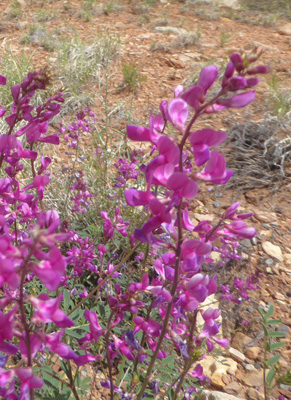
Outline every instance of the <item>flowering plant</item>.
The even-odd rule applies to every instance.
[[[151,161],[137,170],[137,152],[132,152],[130,160],[119,159],[115,165],[119,172],[114,186],[123,189],[127,206],[144,208],[148,219],[130,235],[133,226],[123,218],[120,207],[116,207],[112,217],[106,209],[102,211],[104,238],[98,243],[71,230],[68,222],[62,221],[57,210],[46,210],[44,193],[49,187],[51,178],[48,168],[51,163],[50,157],[39,156],[42,142],[57,145],[62,134],[71,148],[77,148],[79,133],[88,129],[87,113],[77,113],[78,122],[71,125],[67,136],[64,128],[53,134],[49,134],[49,122],[60,110],[63,101],[62,93],[52,96],[35,110],[30,103],[35,91],[45,89],[50,81],[47,70],[30,73],[21,85],[11,87],[13,102],[10,114],[5,119],[8,130],[0,135],[0,166],[4,177],[0,178],[1,205],[0,210],[0,286],[1,290],[0,311],[0,350],[3,354],[0,360],[0,395],[7,400],[35,399],[49,376],[79,400],[87,386],[78,381],[78,368],[88,363],[97,362],[108,369],[108,378],[101,384],[110,391],[111,400],[115,395],[138,400],[162,393],[173,398],[189,398],[198,390],[196,385],[206,379],[199,361],[217,345],[227,347],[228,341],[220,336],[219,309],[203,307],[204,300],[218,291],[216,276],[203,273],[203,263],[213,264],[212,251],[220,252],[223,262],[239,257],[237,250],[241,239],[254,237],[256,230],[246,225],[245,220],[253,214],[238,214],[239,203],[232,204],[221,216],[217,224],[213,225],[208,220],[194,225],[188,208],[198,192],[199,181],[221,186],[227,183],[234,172],[227,170],[224,157],[215,148],[225,141],[227,133],[210,129],[193,130],[195,121],[204,114],[215,113],[228,108],[241,108],[251,103],[255,97],[255,90],[249,90],[260,82],[254,75],[267,72],[267,66],[251,66],[260,57],[257,53],[243,57],[234,52],[226,68],[219,91],[211,97],[210,91],[217,79],[218,69],[213,65],[203,68],[197,85],[185,91],[181,85],[175,88],[173,100],[160,103],[160,115],[150,115],[149,128],[138,126],[127,126],[127,137],[134,141],[147,142],[152,146]],[[82,169],[78,170],[70,187],[73,213],[86,213],[92,196]],[[238,297],[248,298],[248,290],[256,288],[256,276],[251,276],[245,282],[235,278],[234,286],[240,296],[234,296],[228,287],[221,287],[223,299],[239,302]],[[109,252],[110,243],[117,234],[129,239],[128,250],[122,253],[119,263]],[[159,380],[159,369],[174,356],[180,361],[172,382]],[[125,265],[134,256],[143,273],[132,277]],[[131,179],[135,180],[142,172],[145,178],[147,188],[125,187]],[[63,380],[50,368],[57,358],[66,376]],[[22,184],[29,164],[31,172],[31,183]],[[176,129],[176,137],[171,137],[166,134],[168,125]],[[13,366],[8,356],[20,354],[20,360]],[[121,360],[118,377],[116,375],[116,363]],[[8,112],[1,107],[1,118]],[[137,249],[142,246],[146,250],[137,254]],[[147,267],[151,260],[154,266],[149,271]],[[0,83],[5,84],[5,77],[1,76]],[[202,325],[197,324],[200,317]]]

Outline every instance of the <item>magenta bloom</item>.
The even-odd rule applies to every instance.
[[[45,285],[49,290],[54,291],[57,289],[61,282],[64,273],[66,268],[66,264],[62,255],[58,248],[54,246],[47,254],[47,259],[40,262],[34,266],[33,270],[35,274]]]
[[[70,327],[75,325],[73,321],[61,310],[59,308],[60,297],[55,298],[51,300],[48,295],[42,294],[37,298],[30,295],[29,299],[34,308],[34,318],[33,316],[34,323],[48,323],[52,322],[59,327],[63,328]]]
[[[229,170],[225,170],[226,163],[223,155],[220,155],[218,151],[213,151],[211,154],[210,159],[205,168],[200,172],[195,174],[196,179],[197,179],[215,184],[221,185],[222,184],[226,184],[233,174],[233,171]]]
[[[222,131],[215,131],[211,129],[204,129],[191,133],[189,140],[190,140],[191,145],[196,165],[199,166],[203,165],[207,161],[209,160],[210,156],[210,152],[209,147],[215,147],[219,145],[225,141],[226,137],[226,133]]]

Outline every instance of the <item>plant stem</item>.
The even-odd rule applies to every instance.
[[[112,320],[116,312],[112,311],[109,318],[107,326],[107,331],[105,336],[106,354],[107,359],[109,376],[110,384],[110,396],[111,400],[113,400],[114,397],[113,384],[112,368],[111,364],[109,346],[109,340],[111,325]]]
[[[80,398],[77,392],[74,381],[72,373],[71,365],[70,360],[67,360],[67,362],[69,373],[70,387],[73,393],[76,400],[80,400]]]
[[[184,369],[183,370],[181,375],[180,376],[179,382],[174,392],[172,400],[176,400],[182,386],[184,380],[192,364],[191,356],[190,354],[190,358],[185,361]],[[193,338],[194,331],[196,327],[196,324],[198,311],[197,309],[194,313],[190,331],[188,341],[188,353],[191,353],[191,345]]]

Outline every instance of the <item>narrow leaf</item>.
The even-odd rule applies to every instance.
[[[268,336],[270,337],[279,338],[284,338],[286,336],[285,333],[278,331],[272,331],[274,332],[269,332]]]
[[[274,306],[271,304],[269,307],[269,308],[266,314],[267,318],[270,318],[274,313]]]
[[[267,365],[268,367],[272,366],[276,364],[280,358],[280,354],[278,354],[272,357],[267,361]]]
[[[287,344],[284,342],[277,342],[279,343],[274,343],[270,345],[270,350],[268,351],[273,351],[285,346]]]
[[[271,319],[273,320],[269,320],[268,319],[267,324],[271,326],[277,325],[282,323],[283,322],[277,319]]]
[[[268,372],[266,380],[269,385],[270,385],[274,378],[275,373],[275,369],[272,367],[270,371]]]

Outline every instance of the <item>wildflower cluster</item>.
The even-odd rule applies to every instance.
[[[255,90],[247,91],[260,81],[252,75],[267,72],[266,66],[250,66],[259,58],[258,54],[243,58],[235,52],[229,60],[219,92],[210,99],[208,92],[217,79],[218,69],[213,65],[202,69],[197,86],[184,90],[182,86],[175,87],[175,98],[160,104],[160,114],[150,116],[149,127],[127,126],[127,135],[132,141],[149,142],[152,146],[151,161],[137,169],[138,156],[143,156],[140,151],[132,153],[130,160],[120,159],[116,161],[119,177],[115,184],[123,189],[127,206],[144,208],[148,219],[132,233],[130,222],[124,220],[120,208],[116,207],[112,217],[107,210],[102,211],[104,244],[69,229],[69,223],[61,220],[57,210],[47,210],[43,198],[51,179],[47,169],[51,162],[50,158],[39,155],[40,143],[59,144],[59,134],[66,133],[63,127],[57,133],[47,134],[50,120],[59,112],[63,99],[61,94],[51,97],[35,110],[30,102],[36,90],[44,90],[50,82],[46,71],[29,74],[22,84],[11,88],[13,103],[10,116],[6,117],[7,131],[0,136],[0,167],[5,167],[6,176],[0,179],[0,194],[1,198],[0,219],[1,232],[0,243],[0,351],[6,355],[0,357],[0,396],[9,400],[33,399],[43,385],[42,370],[43,355],[53,354],[67,362],[68,385],[77,400],[80,396],[73,378],[70,361],[79,366],[95,361],[106,362],[108,369],[108,378],[102,385],[110,390],[111,400],[115,394],[123,398],[140,400],[146,393],[158,394],[160,390],[172,392],[171,398],[175,400],[181,394],[188,399],[192,398],[197,390],[191,383],[191,378],[201,383],[205,378],[199,361],[217,345],[227,347],[228,341],[220,336],[219,310],[201,307],[203,302],[218,291],[216,276],[203,273],[203,263],[213,263],[211,251],[219,251],[225,259],[238,258],[237,248],[241,239],[254,237],[256,231],[244,222],[252,214],[238,214],[239,203],[234,203],[224,212],[215,226],[209,221],[202,221],[196,226],[192,223],[189,208],[199,189],[198,185],[200,181],[218,185],[226,184],[233,174],[226,166],[225,158],[215,149],[225,141],[227,133],[210,129],[192,130],[197,118],[206,113],[213,113],[230,107],[239,108],[250,104],[255,99]],[[78,170],[70,186],[73,211],[85,213],[91,196],[83,171]],[[159,383],[155,371],[159,361],[167,358],[174,353],[180,361],[180,371],[173,383]],[[79,134],[89,130],[84,112],[77,114],[77,122],[70,125],[69,134],[64,136],[71,148],[77,150]],[[129,239],[129,250],[123,252],[119,262],[109,254],[109,244],[118,234]],[[68,343],[69,330],[75,326],[74,313],[80,309],[88,329]],[[120,367],[120,377],[114,378],[115,362],[121,359],[130,366],[131,376],[126,387],[120,383],[125,371]],[[241,297],[247,298],[247,291],[255,289],[257,276],[244,282],[236,279],[234,285]],[[126,277],[125,263],[132,257],[143,265],[141,276]],[[143,173],[146,185],[145,191],[134,187],[126,189],[126,185]],[[23,187],[24,159],[30,160],[32,182]],[[7,355],[21,353],[21,361],[15,366],[4,367],[8,362]],[[92,300],[93,295],[107,306],[103,316]],[[228,287],[222,287],[223,297],[228,300],[235,300]],[[169,125],[178,132],[174,138],[166,134]],[[153,264],[152,272],[146,268],[149,253]],[[199,313],[204,321],[202,328],[198,327],[197,320]],[[31,283],[39,288],[38,292],[27,289]],[[93,287],[85,286],[89,274]],[[98,148],[96,154],[103,158],[102,150]],[[68,299],[74,305],[69,309],[66,304]],[[137,249],[141,246],[146,250],[137,254]],[[5,85],[5,78],[0,76],[0,83]],[[2,107],[1,118],[6,112]]]

